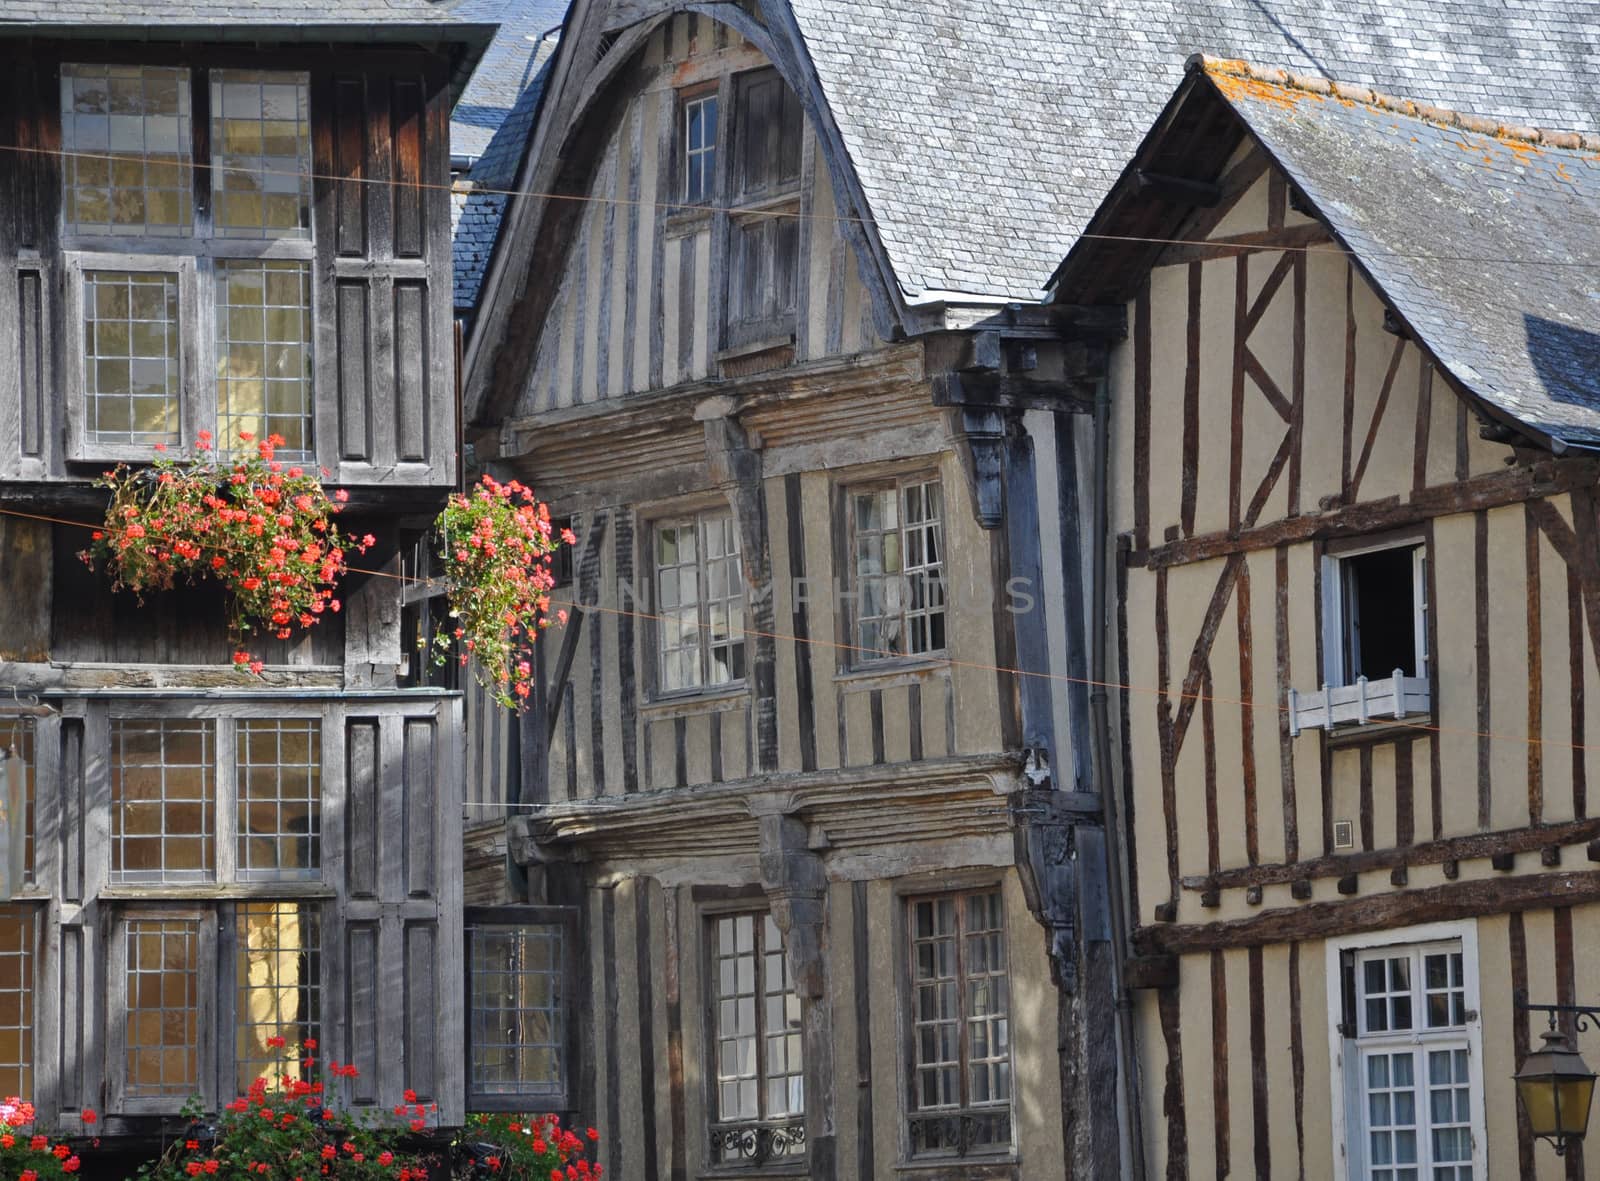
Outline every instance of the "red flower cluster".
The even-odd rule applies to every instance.
[[[486,475],[470,495],[453,495],[438,520],[451,614],[458,620],[452,637],[462,643],[461,664],[475,661],[481,681],[503,706],[520,712],[526,705],[534,678],[525,649],[549,623],[549,592],[554,584],[550,559],[560,545],[576,541],[570,530],[555,531],[547,505],[538,502],[530,490],[515,480],[503,484]],[[435,659],[442,663],[450,652],[452,636],[441,633],[435,640]],[[565,624],[566,611],[557,611],[557,619]]]
[[[227,1104],[215,1122],[215,1138],[209,1142],[194,1138],[174,1143],[148,1176],[151,1181],[182,1181],[220,1172],[220,1177],[256,1176],[275,1181],[335,1179],[339,1181],[424,1181],[428,1174],[427,1162],[402,1150],[401,1138],[426,1126],[422,1117],[429,1108],[396,1109],[410,1117],[408,1124],[386,1122],[385,1118],[345,1111],[337,1102],[337,1079],[358,1077],[358,1068],[329,1061],[318,1066],[315,1039],[306,1039],[295,1052],[288,1050],[282,1037],[267,1038],[267,1049],[284,1051],[285,1072],[273,1083],[258,1077],[246,1093]],[[197,1121],[205,1114],[193,1103],[184,1113]]]
[[[539,1116],[495,1114],[471,1115],[459,1141],[479,1149],[492,1148],[493,1152],[479,1156],[482,1166],[498,1178],[514,1181],[583,1181],[602,1178],[603,1167],[585,1156],[585,1138],[561,1126],[558,1117],[552,1114]],[[591,1142],[599,1139],[596,1129],[588,1128],[585,1136]]]
[[[234,666],[259,674],[264,666],[241,644],[253,631],[287,639],[296,625],[307,629],[341,606],[334,593],[350,548],[362,552],[375,541],[370,535],[358,541],[346,539],[332,522],[346,494],[330,499],[316,476],[274,458],[283,438],[275,435],[259,443],[246,431],[238,439],[255,449],[229,461],[213,455],[210,435],[202,431],[196,446],[201,458],[190,464],[160,456],[149,470],[132,471],[121,465],[98,481],[112,492],[105,522],[81,557],[92,566],[104,561],[118,586],[140,594],[210,577],[222,583],[228,594],[230,627],[241,643],[233,657]]]
[[[0,1177],[18,1177],[20,1181],[49,1181],[73,1176],[80,1171],[81,1161],[67,1141],[54,1142],[48,1137],[31,1131],[36,1115],[34,1105],[16,1096],[7,1096],[0,1104]],[[97,1117],[92,1107],[81,1111],[81,1120],[86,1125],[92,1125]]]

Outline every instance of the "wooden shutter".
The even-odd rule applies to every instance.
[[[315,172],[316,303],[316,424],[318,461],[341,482],[446,486],[454,481],[455,429],[451,248],[449,235],[448,92],[442,68],[419,61],[415,69],[400,67],[337,70],[315,76],[312,99]]]
[[[381,700],[368,712],[355,702],[332,718],[324,731],[334,739],[324,761],[331,777],[342,771],[345,804],[326,820],[324,851],[331,879],[338,889],[337,918],[325,934],[325,1024],[331,1057],[356,1065],[360,1075],[342,1086],[343,1099],[351,1107],[393,1108],[410,1087],[424,1104],[438,1103],[438,1123],[460,1122],[464,1114],[460,780],[462,724],[459,698],[430,697],[417,702]]]

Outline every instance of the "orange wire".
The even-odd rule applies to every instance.
[[[1124,690],[1149,696],[1163,696],[1174,701],[1206,702],[1285,714],[1289,707],[1275,703],[1139,685],[1132,683],[1073,676],[1069,674],[995,665],[947,658],[943,663],[955,668],[1043,679],[1094,688]],[[1587,752],[1589,745],[1419,722],[1395,720],[1394,727],[1437,734],[1479,738]],[[880,656],[895,654],[885,650],[787,633],[746,629],[744,636],[800,643],[847,652]],[[551,598],[551,606],[660,623],[665,617],[650,612]],[[0,515],[95,530],[103,526],[62,518],[1,508]],[[421,580],[388,571],[347,565],[346,571],[405,582],[438,585],[434,579]]]

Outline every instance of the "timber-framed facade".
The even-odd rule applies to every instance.
[[[478,460],[534,484],[578,535],[571,581],[556,591],[571,615],[535,652],[541,687],[518,732],[522,791],[512,823],[468,830],[469,849],[508,845],[526,880],[507,883],[497,866],[467,884],[475,899],[570,908],[583,947],[574,1100],[610,1146],[607,1168],[632,1176],[1028,1177],[1119,1167],[1108,923],[1103,882],[1100,797],[1092,790],[1086,696],[1012,671],[1089,658],[1082,595],[1043,598],[1042,564],[1082,582],[1080,485],[1087,487],[1095,373],[1114,325],[1093,321],[1064,332],[1044,310],[990,300],[947,310],[909,305],[867,220],[859,183],[787,5],[590,3],[572,7],[518,188],[468,353],[468,408]],[[1065,1059],[1054,1049],[1062,1036],[1086,1041]],[[1105,1006],[1094,1023],[1077,1006]]]
[[[448,117],[455,89],[492,30],[444,21],[427,5],[397,6],[385,26],[331,4],[309,24],[263,6],[235,5],[236,25],[200,27],[160,4],[119,6],[102,24],[39,12],[8,20],[0,163],[0,536],[0,667],[14,744],[25,757],[27,863],[3,910],[8,973],[1,1090],[33,1100],[43,1129],[82,1135],[81,1113],[99,1113],[85,1169],[108,1169],[189,1125],[179,1110],[193,1097],[214,1111],[263,1075],[298,1072],[296,1049],[308,1037],[361,1073],[342,1101],[386,1111],[411,1087],[451,1125],[464,1117],[460,808],[463,735],[460,694],[418,684],[401,649],[401,543],[423,529],[457,479],[448,196]],[[264,647],[259,678],[232,669],[220,589],[187,586],[134,601],[78,559],[106,502],[92,482],[111,463],[194,456],[205,432],[232,445],[240,432],[284,436],[278,459],[320,467],[348,493],[350,525],[376,538],[328,625]]]
[[[1113,359],[1117,609],[1112,634],[1120,658],[1120,805],[1134,927],[1128,981],[1135,988],[1149,1175],[1378,1176],[1559,1176],[1563,1165],[1534,1144],[1510,1083],[1533,1032],[1517,997],[1570,1002],[1584,990],[1597,892],[1587,731],[1594,678],[1594,385],[1553,361],[1530,308],[1560,308],[1564,270],[1492,244],[1548,217],[1553,250],[1588,253],[1566,228],[1561,178],[1590,139],[1510,127],[1311,78],[1200,58],[1096,219],[1057,277],[1076,297],[1127,303],[1130,334]],[[1454,259],[1465,237],[1456,216],[1474,219],[1474,243],[1506,270],[1485,283]],[[1403,208],[1397,176],[1457,211]],[[1565,1176],[1585,1176],[1581,1145],[1566,1156]],[[1560,311],[1564,331],[1581,333],[1581,315]]]

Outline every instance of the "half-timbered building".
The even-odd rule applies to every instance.
[[[0,85],[0,446],[0,742],[25,762],[27,856],[0,909],[0,1091],[33,1099],[46,1126],[81,1134],[80,1112],[95,1109],[102,1148],[172,1130],[191,1096],[215,1109],[261,1075],[296,1071],[295,1046],[309,1036],[361,1072],[344,1096],[355,1107],[390,1108],[410,1086],[452,1123],[464,1113],[460,806],[463,733],[459,695],[419,685],[401,644],[403,542],[427,524],[457,479],[457,425],[452,341],[448,118],[453,99],[490,32],[423,1],[167,5],[8,4],[0,28],[6,74]],[[260,678],[233,671],[220,591],[196,585],[135,600],[78,559],[106,502],[91,481],[113,463],[192,455],[203,430],[227,442],[243,431],[284,436],[279,458],[319,466],[349,494],[347,525],[378,540],[340,590],[345,610],[320,628],[268,645]]]
[[[1056,280],[1076,300],[1126,306],[1129,336],[1112,357],[1112,462],[1120,828],[1127,852],[1146,1175],[1350,1178],[1595,1177],[1580,1144],[1562,1160],[1531,1139],[1510,1079],[1543,1024],[1516,1003],[1593,1002],[1600,915],[1600,825],[1590,801],[1600,584],[1594,449],[1600,440],[1594,277],[1595,138],[1462,115],[1319,79],[1198,58]]]

